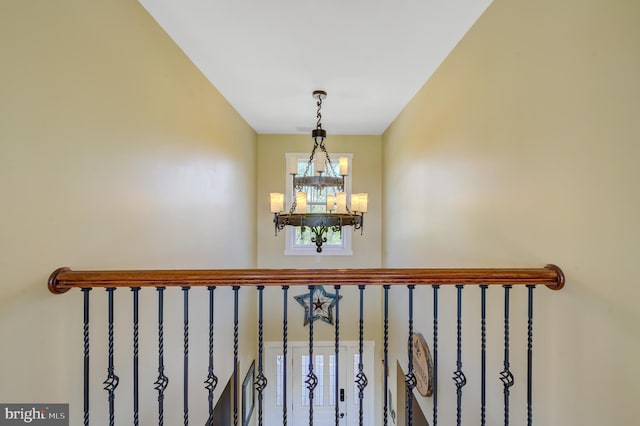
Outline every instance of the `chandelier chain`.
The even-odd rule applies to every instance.
[[[321,119],[322,119],[321,109],[322,103],[322,96],[318,96],[317,107],[317,121],[316,128],[318,129],[322,129]]]
[[[314,145],[309,157],[303,176],[308,176],[310,172],[310,168],[315,156],[316,151],[318,147],[318,142],[314,140]],[[323,147],[323,143],[321,146]],[[300,189],[302,189],[301,186]]]

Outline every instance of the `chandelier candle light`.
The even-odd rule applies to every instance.
[[[275,233],[283,229],[287,226],[300,227],[303,234],[308,228],[312,231],[311,240],[315,244],[317,253],[322,253],[322,244],[327,242],[327,231],[342,232],[343,226],[351,226],[355,229],[360,229],[362,234],[364,214],[368,211],[368,193],[351,194],[350,207],[347,202],[347,194],[345,190],[345,179],[348,175],[349,167],[348,158],[342,156],[338,161],[338,177],[331,158],[325,147],[326,130],[322,128],[321,117],[321,110],[322,102],[326,97],[326,91],[316,90],[312,95],[317,101],[317,119],[316,128],[312,130],[313,148],[303,174],[299,175],[297,158],[288,164],[288,170],[292,178],[293,186],[292,203],[288,212],[284,214],[284,193],[271,193],[270,203],[271,211],[274,215]],[[309,212],[307,196],[311,190],[326,197],[325,212]]]

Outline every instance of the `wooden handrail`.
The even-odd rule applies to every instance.
[[[544,285],[553,290],[558,290],[564,287],[565,278],[561,269],[554,265],[547,265],[543,268],[511,268],[423,269],[404,269],[382,268],[360,269],[231,269],[209,270],[133,270],[99,271],[74,271],[66,267],[55,270],[48,279],[48,289],[55,294],[61,294],[73,288],[159,287],[206,286],[266,286],[330,284],[353,285],[454,285],[462,284],[475,285]]]

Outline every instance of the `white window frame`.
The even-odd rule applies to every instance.
[[[306,246],[301,245],[296,243],[296,233],[294,227],[288,226],[285,229],[285,249],[284,254],[288,256],[292,255],[311,256],[323,255],[328,256],[349,256],[353,255],[352,246],[352,238],[353,230],[351,226],[343,227],[342,234],[342,245],[335,245],[323,244],[321,253],[317,253],[315,244]],[[333,164],[341,157],[348,157],[350,175],[346,177],[344,190],[347,194],[349,200],[352,192],[352,184],[351,180],[353,155],[352,153],[329,153]],[[293,186],[292,178],[285,169],[286,177],[285,208],[286,213],[294,200],[292,198]],[[300,160],[308,161],[310,153],[285,153],[285,165],[288,165],[293,158]]]

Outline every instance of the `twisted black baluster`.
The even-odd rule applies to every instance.
[[[188,400],[188,367],[189,345],[189,294],[190,286],[182,286],[183,296],[183,300],[184,306],[183,310],[184,314],[184,334],[183,341],[184,339],[183,372],[183,413],[184,425],[187,426],[189,421]]]
[[[438,374],[438,291],[440,287],[439,285],[433,285],[433,313],[434,317],[433,322],[433,336],[434,352],[433,357],[434,364],[433,387],[433,426],[437,426],[438,416],[438,388],[437,384]]]
[[[164,397],[164,392],[170,380],[164,374],[164,346],[163,323],[163,299],[165,287],[157,287],[158,295],[158,358],[159,362],[157,379],[154,383],[154,389],[158,391],[158,425],[161,426],[164,424],[164,411],[163,407]]]
[[[527,362],[527,425],[531,426],[533,421],[532,416],[532,379],[533,357],[533,291],[536,285],[527,285],[528,291],[528,339]]]
[[[313,414],[314,392],[318,380],[313,371],[313,325],[314,311],[313,296],[315,287],[312,285],[308,287],[310,291],[309,294],[309,360],[307,380],[305,382],[307,386],[309,394],[309,426],[313,426]]]
[[[289,286],[284,285],[286,286],[282,286],[283,294],[283,377],[282,381],[283,385],[283,399],[282,418],[283,426],[287,426],[287,371],[288,331],[288,301],[287,297]]]
[[[383,378],[384,382],[384,393],[383,416],[383,426],[388,426],[388,403],[389,405],[388,396],[388,358],[389,336],[389,306],[388,301],[390,285],[384,285],[384,356],[383,360],[384,364]]]
[[[486,291],[488,287],[487,285],[480,285],[481,291],[481,426],[485,426],[486,422]]]
[[[238,355],[238,321],[239,303],[238,292],[241,286],[233,286],[232,288],[234,292],[234,371],[233,375],[234,385],[233,412],[233,421],[234,426],[238,425]]]
[[[341,287],[340,285],[335,285],[334,288],[336,292],[335,327],[335,367],[334,371],[335,383],[335,426],[339,426],[340,420],[339,393],[339,340],[340,342],[339,336],[340,332],[339,327],[339,308],[340,296],[339,294]]]
[[[263,373],[263,294],[264,286],[258,286],[259,309],[258,328],[258,373],[254,384],[258,394],[258,425],[263,426],[263,392],[267,384],[267,380]]]
[[[139,293],[140,287],[132,287],[131,289],[133,296],[133,404],[134,426],[139,426],[139,365],[138,361],[139,351],[139,320],[138,316],[139,302]]]
[[[466,384],[466,378],[462,370],[462,295],[463,285],[456,285],[457,291],[457,360],[456,364],[457,368],[453,377],[456,386],[457,400],[457,425],[461,426],[462,394],[462,389]]]
[[[509,404],[510,388],[514,383],[514,379],[510,370],[509,351],[509,305],[511,285],[504,285],[504,360],[503,364],[504,368],[500,375],[500,379],[503,383],[504,405],[504,425],[509,426]]]
[[[217,386],[218,378],[214,373],[214,294],[215,286],[208,286],[207,288],[209,292],[209,346],[208,351],[209,361],[207,378],[205,381],[205,388],[208,392],[209,414],[210,419],[213,414],[214,404],[213,406],[214,391]]]
[[[368,381],[363,368],[363,352],[364,330],[364,312],[363,308],[364,302],[364,293],[365,285],[358,285],[360,295],[359,300],[359,354],[358,371],[355,382],[359,390],[358,396],[359,402],[359,425],[363,426],[364,410],[363,411],[364,391],[368,383]]]
[[[84,303],[83,328],[84,340],[84,349],[83,347],[84,355],[84,372],[83,376],[84,388],[84,398],[83,405],[84,425],[89,426],[89,389],[90,391],[89,382],[90,361],[89,342],[89,293],[92,288],[82,288]]]
[[[114,302],[113,293],[116,288],[107,288],[106,290],[108,294],[108,373],[107,377],[103,383],[105,385],[104,389],[108,392],[109,412],[109,425],[114,426],[114,414],[115,390],[119,382],[119,377],[114,374],[115,369],[114,362],[114,336],[113,327],[114,311]]]
[[[408,425],[412,425],[413,411],[412,391],[415,387],[417,383],[413,367],[413,293],[416,285],[408,285],[409,293],[409,313],[408,330],[409,334],[408,345],[408,371],[405,376],[406,390],[406,401],[407,423]]]

